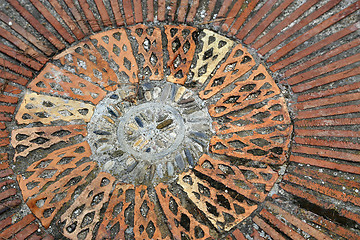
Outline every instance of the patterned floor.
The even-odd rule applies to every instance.
[[[359,162],[359,12],[360,2],[335,0],[323,1],[254,0],[250,1],[148,0],[31,0],[17,1],[3,0],[0,5],[0,178],[0,239],[356,239],[360,239]]]

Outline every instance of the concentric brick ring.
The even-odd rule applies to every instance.
[[[292,129],[289,116],[283,96],[264,66],[260,63],[240,44],[211,31],[182,25],[151,26],[138,25],[125,29],[115,29],[97,34],[54,57],[30,84],[16,116],[19,126],[12,134],[12,144],[16,151],[14,160],[18,174],[18,181],[25,201],[44,227],[55,226],[69,239],[109,238],[162,239],[188,237],[198,239],[217,238],[249,216],[265,198],[277,180],[281,166],[285,163]],[[160,115],[156,117],[157,126],[149,119],[152,115],[145,110],[151,110]],[[52,149],[48,155],[34,154],[36,149]],[[20,171],[24,158],[28,159],[25,173]],[[167,135],[157,130],[168,129],[171,139],[166,140]],[[161,163],[148,161],[156,158],[164,158]],[[53,145],[60,142],[66,142],[61,149]],[[154,138],[151,134],[157,135],[154,145],[148,145]],[[176,108],[165,103],[170,99]],[[147,120],[149,128],[141,131],[145,126]]]

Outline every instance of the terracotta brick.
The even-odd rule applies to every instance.
[[[266,206],[272,210],[274,212],[278,214],[280,214],[289,222],[295,226],[306,232],[312,236],[317,239],[331,240],[331,238],[323,233],[319,231],[302,221],[298,218],[285,211],[279,207],[269,202],[266,202]]]
[[[53,6],[55,11],[60,15],[62,19],[65,23],[70,29],[77,39],[79,40],[85,37],[84,33],[80,30],[76,23],[76,19],[75,22],[66,12],[63,8],[58,2],[57,0],[49,0],[50,4]],[[70,6],[70,10],[72,10]]]
[[[313,110],[301,111],[297,113],[297,118],[300,119],[314,118],[319,117],[332,116],[350,113],[353,113],[360,112],[360,106],[358,105],[348,105],[350,106],[346,106],[336,107],[326,108],[315,110]]]
[[[9,136],[9,132],[7,131],[0,131],[0,138],[4,138]]]
[[[0,139],[0,147],[3,147],[8,145],[9,143],[9,138],[3,138],[5,139]],[[1,121],[1,117],[0,115],[0,119]]]
[[[12,48],[6,45],[0,43],[0,51],[5,54],[21,62],[29,67],[34,69],[36,70],[40,70],[43,65],[36,61],[26,56],[20,51],[15,50]]]
[[[328,196],[332,198],[340,200],[344,202],[350,202],[358,206],[360,205],[360,198],[358,198],[340,191],[318,184],[308,180],[302,179],[293,175],[289,174],[286,174],[283,178],[284,181],[288,181],[312,190]]]
[[[233,231],[232,234],[233,235],[235,240],[246,240],[246,239],[242,233],[239,229],[237,229]]]
[[[53,240],[54,238],[52,235],[48,234],[41,240]]]
[[[18,33],[28,41],[31,43],[48,56],[52,54],[54,52],[51,48],[31,34],[27,31],[21,26],[6,15],[4,13],[0,12],[0,20],[1,20],[6,23],[11,22],[12,22],[11,28]],[[11,34],[2,28],[1,27],[0,35],[15,45],[20,49],[36,59],[42,63],[45,63],[48,59],[48,58],[44,56],[36,50],[15,36]]]
[[[93,13],[90,9],[90,7],[86,0],[79,0],[79,3],[85,15],[87,21],[94,32],[100,31],[101,29],[96,18],[95,17]]]
[[[295,187],[293,183],[288,183],[284,181],[281,184],[280,182],[280,187],[287,192],[291,194],[300,198],[304,199],[309,202],[325,209],[331,209],[335,208],[335,205],[334,204],[330,204],[319,200],[317,197],[312,194],[308,193],[308,191],[304,191],[304,190],[298,187]]]
[[[112,23],[110,19],[109,15],[105,6],[102,0],[94,0],[94,1],[96,5],[102,21],[102,23],[104,26],[105,27],[112,25]]]
[[[163,50],[161,40],[162,39],[161,34],[161,29],[157,27],[150,28],[142,24],[139,24],[129,28],[131,31],[131,36],[133,36],[138,44],[138,50],[136,54],[144,59],[143,64],[138,61],[140,73],[144,76],[148,77],[151,80],[162,80],[164,76],[163,55]],[[144,43],[146,40],[149,44],[149,47],[144,47]],[[154,55],[157,60],[155,63],[151,60]],[[148,30],[152,30],[150,35]],[[148,74],[146,74],[145,69],[147,70]]]
[[[33,234],[26,239],[29,240],[39,240],[43,239],[42,236],[38,235],[37,236],[35,232],[34,234]]]
[[[79,176],[86,176],[90,170],[88,170],[83,173],[78,169],[87,167],[89,168],[94,167],[94,164],[90,162],[85,163],[80,167],[76,168],[76,164],[82,159],[86,157],[91,157],[91,152],[90,147],[87,142],[83,142],[78,144],[73,145],[54,151],[50,153],[44,158],[34,162],[27,168],[25,172],[32,172],[33,174],[27,178],[22,178],[22,176],[18,174],[17,178],[19,186],[23,194],[24,201],[28,200],[28,198],[39,193],[40,190],[47,184],[51,183],[52,181],[54,186],[50,185],[46,190],[45,194],[52,195],[50,194],[56,194],[50,191],[52,189],[56,190],[60,184],[61,187],[61,184],[66,185],[66,179],[70,180],[73,174],[72,172],[59,180],[61,181],[53,182],[65,171],[69,171],[73,169],[81,173]],[[51,177],[46,178],[42,178],[41,175],[44,171],[45,172],[49,170],[55,171],[54,172]],[[65,164],[57,164],[65,157],[72,160]],[[69,186],[63,189],[66,192],[70,191],[73,186]],[[28,186],[35,182],[38,183],[35,187],[29,188]],[[41,163],[46,162],[49,164],[44,167],[41,167]],[[43,191],[37,198],[41,198],[41,194],[43,195],[45,193]],[[78,154],[79,150],[83,150],[84,151]],[[41,209],[44,210],[45,206]],[[32,198],[33,201],[36,198]],[[48,198],[48,203],[50,200]]]
[[[134,233],[135,239],[162,239],[160,230],[155,212],[155,205],[150,199],[148,194],[149,194],[147,186],[143,185],[140,185],[135,188],[135,197],[134,216],[134,220],[137,222],[134,226]],[[152,236],[146,231],[141,230],[147,227],[152,221],[154,228]],[[145,213],[141,209],[143,204],[147,204],[149,210]]]
[[[186,22],[190,23],[193,22],[194,18],[196,17],[197,9],[198,9],[200,0],[193,0],[190,6],[190,9],[187,16],[186,21]]]
[[[250,44],[262,33],[263,33],[266,28],[290,5],[293,1],[291,0],[285,0],[274,10],[264,19],[262,21],[248,36],[244,41],[245,44]]]
[[[332,184],[340,186],[344,186],[350,189],[355,188],[360,188],[360,183],[356,181],[352,180],[348,180],[344,178],[330,175],[325,173],[314,170],[309,168],[301,167],[295,167],[297,168],[293,169],[291,173],[299,174],[299,176],[306,176],[315,179],[323,180],[325,182],[329,184]]]
[[[360,3],[356,2],[345,9],[339,12],[328,18],[305,33],[293,40],[287,44],[270,56],[268,57],[267,61],[270,62],[274,62],[281,58],[281,57],[285,55],[293,49],[319,33],[352,13],[356,11],[360,8]]]
[[[0,229],[2,230],[4,229],[11,224],[12,224],[12,216],[11,216],[9,217],[8,217],[0,221]],[[1,237],[1,232],[0,235]]]
[[[22,200],[17,198],[10,200],[6,199],[3,203],[0,204],[0,212],[1,214],[6,212],[20,205],[21,203],[22,205]],[[1,233],[0,236],[1,238]],[[1,229],[3,229],[2,227]]]
[[[251,237],[255,240],[265,240],[265,238],[261,237],[259,232],[254,228],[252,229],[253,231],[251,235]]]
[[[321,7],[317,9],[301,20],[296,24],[290,28],[285,31],[281,34],[275,38],[272,38],[272,41],[257,52],[261,54],[262,55],[264,55],[268,52],[273,49],[286,39],[290,37],[295,33],[323,14],[328,11],[339,3],[342,0],[334,0],[325,4]]]
[[[123,26],[124,24],[124,20],[120,10],[120,6],[118,0],[110,0],[111,8],[115,17],[115,21],[117,26]]]
[[[192,35],[197,29],[193,27],[182,25],[177,26],[173,25],[165,25],[165,33],[168,41],[167,48],[169,55],[169,59],[167,65],[170,69],[171,73],[167,80],[170,82],[181,84],[184,84],[190,69],[191,64],[195,50],[196,44],[194,39]],[[173,46],[178,40],[181,43],[177,47],[177,49],[173,48]],[[183,46],[187,43],[189,47],[186,51]],[[181,76],[177,75],[182,72]],[[185,33],[189,33],[186,36]],[[175,32],[174,34],[171,32]]]
[[[320,86],[330,83],[360,74],[360,68],[353,68],[348,70],[347,70],[334,74],[323,77],[303,83],[301,83],[295,86],[292,86],[292,90],[296,93],[301,92]]]
[[[8,155],[8,153],[0,153],[0,161],[5,161],[9,160]]]
[[[208,99],[216,94],[227,86],[229,85],[246,73],[253,67],[256,65],[255,61],[249,52],[240,44],[237,44],[232,50],[229,57],[220,66],[212,76],[210,80],[204,90],[200,91],[199,94],[200,98],[204,99]],[[263,65],[259,65],[257,71],[263,71]],[[230,65],[236,65],[229,69],[231,69],[229,72],[228,69]],[[240,52],[241,54],[237,54]]]
[[[209,1],[207,8],[206,15],[204,19],[204,23],[208,22],[211,18],[212,17],[212,13],[215,7],[216,1]]]
[[[175,17],[177,8],[177,0],[170,0],[169,4],[167,8],[168,12],[168,16],[170,17],[170,21],[173,22],[175,21]]]
[[[351,64],[357,62],[360,58],[360,53],[353,55],[335,62],[333,62],[324,66],[306,72],[287,79],[287,81],[290,85],[294,85],[304,81],[309,80],[317,76],[319,76],[323,74],[328,73],[335,70]]]
[[[247,22],[248,23],[244,25],[236,36],[237,38],[242,39],[248,34],[251,30],[263,17],[267,12],[269,12],[272,7],[276,2],[276,0],[268,0],[270,1],[266,1],[265,3],[256,13],[251,19],[251,21]]]
[[[0,113],[0,121],[4,121],[8,122],[12,121],[12,118],[9,117],[2,113]]]
[[[33,66],[34,69],[38,70],[41,68],[42,64],[46,62],[48,59],[39,52],[38,52],[18,38],[6,30],[0,27],[0,36],[4,37],[6,39],[19,48],[21,50],[16,50],[7,46],[8,45],[1,44],[1,51],[10,56],[16,59],[20,59],[23,63],[28,65]],[[29,56],[35,59],[40,62],[41,63],[39,63],[29,58],[26,57]],[[1,18],[1,12],[0,14],[0,20]]]
[[[134,191],[134,185],[130,184],[117,184],[113,192],[111,198],[110,196],[109,204],[105,213],[104,214],[104,219],[99,228],[97,235],[97,239],[103,239],[109,238],[111,234],[108,230],[107,226],[114,227],[118,222],[120,228],[113,236],[114,239],[125,239],[125,231],[128,227],[125,221],[125,213],[126,209],[130,209],[130,205],[134,204],[134,201],[126,201],[126,192]],[[113,210],[120,202],[122,205],[121,211],[115,217],[113,214]]]
[[[360,118],[339,118],[337,119],[328,119],[308,120],[303,120],[295,121],[295,126],[299,127],[312,126],[332,126],[349,125],[353,125],[360,124]]]
[[[201,239],[207,239],[210,237],[209,228],[197,221],[187,209],[183,207],[179,198],[172,193],[171,193],[166,184],[161,183],[156,186],[156,192],[163,210],[168,219],[168,223],[170,227],[172,235],[175,239],[180,239],[184,232],[185,233],[191,236],[195,236],[196,230],[200,228],[203,232]],[[180,222],[184,215],[189,219],[190,223],[190,227],[185,229],[182,225],[177,225],[176,222]],[[175,212],[172,211],[170,203],[176,205],[178,210]]]
[[[0,178],[6,177],[12,175],[13,174],[13,170],[9,168],[1,171],[0,172]]]
[[[354,83],[353,83],[337,87],[338,88],[329,89],[322,91],[318,91],[306,94],[299,95],[297,100],[299,104],[299,102],[301,102],[314,99],[320,98],[337,94],[344,93],[360,88],[360,82],[356,82]]]
[[[13,94],[17,94],[21,93],[21,90],[17,87],[10,84],[9,85],[10,80],[6,80],[2,83],[0,83],[0,89],[1,93],[5,93],[4,92]]]
[[[273,28],[268,33],[264,35],[254,43],[251,46],[257,49],[259,49],[260,48],[273,39],[279,33],[286,27],[297,19],[306,11],[310,8],[316,3],[320,1],[318,0],[315,0],[311,1],[306,1],[293,12],[286,17],[278,24]],[[244,10],[247,10],[248,6],[247,8]],[[293,57],[292,55],[291,60]]]
[[[335,233],[340,236],[344,237],[345,239],[348,238],[355,239],[359,238],[359,236],[353,232],[341,226],[339,225],[341,224],[336,224],[322,217],[318,216],[311,216],[311,218],[309,218],[309,220]]]
[[[14,106],[12,106],[0,105],[0,112],[4,112],[13,114],[15,111],[16,107]]]
[[[135,23],[142,23],[143,21],[142,5],[141,0],[133,0],[134,7],[134,11]]]
[[[15,183],[15,181],[11,179],[7,180],[5,180],[1,182],[0,183],[0,188],[1,188],[8,185]]]
[[[304,239],[302,236],[293,229],[285,224],[268,211],[265,209],[264,209],[258,214],[265,219],[266,219],[274,226],[289,237],[291,239]]]
[[[360,150],[360,144],[355,143],[351,142],[341,141],[333,141],[314,139],[317,137],[313,138],[305,138],[295,137],[294,141],[299,144],[303,144],[317,146],[322,146],[338,148],[353,149],[355,149]]]
[[[280,184],[281,188],[290,193],[298,197],[302,198],[311,203],[321,207],[325,209],[332,209],[332,210],[336,208],[334,204],[330,204],[320,201],[313,195],[304,191],[303,190],[292,186],[283,182],[283,183]],[[347,218],[355,221],[360,224],[360,216],[344,209],[343,209],[339,211],[340,216],[343,216]]]
[[[122,1],[124,10],[125,17],[125,21],[127,24],[128,25],[133,25],[135,23],[134,20],[132,4],[131,0],[124,0]]]
[[[185,22],[186,16],[186,15],[188,8],[189,0],[181,0],[179,7],[178,5],[177,21],[182,23]]]
[[[121,73],[126,74],[129,78],[130,83],[135,83],[139,81],[137,76],[138,72],[138,66],[132,49],[131,44],[127,36],[125,29],[121,28],[122,29],[116,29],[97,34],[92,36],[91,39],[94,39],[98,41],[98,47],[102,46],[109,52],[108,57],[117,63],[119,67],[118,71]],[[118,55],[114,53],[113,49],[115,44],[119,49],[127,48],[127,51],[123,51]],[[132,66],[128,70],[126,63],[128,60]],[[117,77],[113,76],[115,77],[110,80],[118,82]],[[108,41],[106,42],[101,38],[108,37]],[[115,34],[120,34],[118,39],[114,37]],[[108,63],[104,61],[104,66],[108,67]],[[94,55],[93,51],[88,53]],[[114,89],[118,86],[113,86]],[[87,62],[91,62],[89,59]],[[96,64],[99,65],[99,62]]]
[[[154,1],[152,0],[147,0],[146,5],[147,16],[146,19],[147,22],[153,22],[154,20]]]
[[[271,239],[285,240],[285,238],[273,228],[263,220],[257,216],[256,215],[253,219],[254,222],[262,229],[268,234],[273,238]]]
[[[324,136],[329,137],[327,136],[340,137],[357,137],[359,133],[358,131],[344,130],[327,130],[309,129],[295,129],[295,135],[306,136]]]
[[[357,154],[355,154],[343,152],[332,150],[327,150],[318,148],[310,147],[295,145],[293,149],[293,152],[303,153],[310,154],[318,155],[318,156],[334,158],[340,159],[348,161],[356,162],[360,162],[360,160]]]
[[[83,18],[80,13],[75,6],[73,1],[71,0],[64,0],[69,9],[74,17],[76,22],[78,23],[82,31],[85,35],[88,35],[90,33],[89,29],[86,25]]]
[[[113,69],[109,65],[109,64],[101,55],[95,47],[90,40],[86,40],[78,44],[55,56],[54,59],[59,60],[64,65],[70,66],[74,69],[77,74],[83,74],[90,78],[91,83],[96,83],[107,90],[114,91],[117,87],[118,79]],[[108,34],[112,37],[111,34],[121,31],[116,29],[114,29],[97,35],[101,39],[102,36]],[[75,60],[71,61],[65,57],[68,53]],[[84,62],[86,65],[86,69],[81,66],[78,62]],[[116,58],[113,60],[118,60],[118,63],[122,63],[121,58]],[[111,50],[112,56],[118,57],[112,51],[112,47]],[[101,77],[97,74],[95,74],[95,70],[100,73]],[[82,52],[82,54],[77,53],[78,50]],[[133,55],[129,54],[127,56],[131,57]],[[96,61],[97,62],[93,62],[95,57]]]
[[[52,184],[43,191],[34,197],[28,200],[27,204],[31,210],[41,222],[44,227],[48,228],[51,222],[63,205],[67,203],[71,198],[74,193],[75,189],[85,183],[85,179],[94,169],[97,163],[91,162],[86,162],[77,167],[73,170],[69,174]],[[23,196],[27,189],[19,182],[20,176],[17,178],[23,194]],[[52,200],[57,194],[61,194],[64,197],[58,201]],[[44,205],[40,208],[35,204],[39,201],[44,201]],[[74,179],[78,179],[75,184],[70,185],[69,182],[73,181]],[[50,209],[54,210],[49,214],[51,215],[43,214]],[[36,189],[35,193],[39,191],[39,189]],[[79,198],[75,199],[79,201]],[[41,184],[44,182],[42,180]],[[68,223],[69,225],[72,223]]]
[[[354,166],[353,165],[341,164],[324,160],[317,159],[306,157],[297,156],[291,155],[289,160],[292,162],[294,162],[304,164],[308,164],[314,166],[330,169],[357,174],[359,174],[360,176],[360,167]]]
[[[17,192],[15,188],[11,188],[6,190],[2,192],[1,191],[0,200],[1,201],[5,199],[15,195]]]
[[[68,43],[73,43],[75,40],[60,23],[47,9],[39,0],[30,0],[31,2],[35,7],[41,14],[56,30]]]
[[[92,182],[83,190],[79,196],[75,201],[66,211],[61,217],[61,222],[65,222],[65,226],[63,230],[63,235],[71,239],[76,239],[80,232],[85,231],[85,235],[84,239],[91,239],[94,233],[93,230],[96,224],[100,219],[100,210],[103,206],[109,199],[109,195],[112,189],[115,178],[108,173],[100,172]],[[76,224],[77,223],[83,222],[87,214],[90,214],[93,213],[93,220],[88,224],[84,226],[83,224]],[[80,214],[76,216],[72,214],[75,209],[83,207],[83,208]],[[98,201],[94,201],[95,197],[101,194],[103,196]],[[73,225],[75,223],[75,229],[69,232],[69,226]],[[107,184],[103,184],[103,180],[107,181]],[[92,195],[88,194],[92,193]]]
[[[0,102],[11,103],[16,104],[18,101],[18,97],[3,95],[4,94],[0,94]]]
[[[252,0],[243,11],[237,19],[236,19],[231,27],[229,33],[227,34],[231,36],[235,35],[238,31],[243,25],[243,24],[246,20],[250,14],[256,6],[259,1],[260,0]]]
[[[5,169],[9,167],[9,164],[6,162],[2,163],[0,165],[0,170],[1,170]]]
[[[36,78],[32,80],[28,86],[28,88],[36,92],[41,93],[50,93],[54,95],[70,97],[76,100],[80,100],[92,102],[94,104],[96,104],[104,98],[106,94],[106,92],[96,85],[84,79],[79,77],[74,74],[64,70],[50,63],[48,63],[45,68],[43,68],[40,74]],[[51,87],[55,85],[61,87],[61,91],[58,90],[57,87]],[[77,94],[74,90],[79,90],[82,94]],[[41,82],[43,86],[38,86]],[[71,82],[67,81],[71,79]]]
[[[234,4],[230,10],[223,23],[221,27],[222,31],[226,32],[228,31],[231,24],[234,20],[239,11],[243,5],[244,1],[245,0],[237,0]]]
[[[288,77],[297,73],[305,70],[321,62],[331,58],[348,50],[357,47],[360,43],[360,39],[356,39],[352,41],[342,45],[334,49],[329,51],[325,54],[317,56],[295,67],[293,67],[285,72],[283,76]],[[334,34],[340,38],[339,35],[342,36],[339,34]]]
[[[212,24],[215,26],[219,26],[221,21],[217,21],[223,19],[226,17],[226,13],[227,13],[232,2],[232,0],[224,0],[219,11],[216,16],[215,22]]]
[[[164,0],[158,0],[158,7],[157,14],[157,18],[159,21],[163,21],[165,20],[166,8],[166,1]]]
[[[26,20],[50,42],[58,49],[62,49],[66,46],[49,31],[29,12],[22,6],[20,4],[18,1],[13,1],[9,2]]]
[[[11,82],[16,83],[22,85],[26,85],[28,81],[29,80],[24,79],[24,78],[11,73],[4,70],[0,70],[0,74],[1,78],[6,79],[4,80],[9,80]]]
[[[44,127],[22,128],[13,130],[12,133],[11,145],[15,148],[15,153],[14,158],[15,160],[18,156],[25,157],[32,151],[39,149],[46,149],[58,143],[63,142],[69,143],[71,138],[77,136],[82,135],[84,138],[87,134],[86,125],[67,125],[65,126],[50,126]],[[16,150],[19,145],[25,146],[27,148],[20,152]],[[40,137],[44,139],[44,143],[36,143],[35,140]],[[21,140],[17,140],[18,135],[26,136],[26,138]],[[56,135],[56,133],[67,132],[63,135],[61,137]]]
[[[35,232],[36,230],[37,232],[38,226],[38,225],[34,223],[31,224],[27,226],[14,236],[15,239],[25,239]]]
[[[30,70],[28,70],[24,67],[20,66],[9,61],[4,59],[0,59],[0,66],[3,66],[5,68],[11,69],[10,70],[15,72],[26,77],[32,78],[33,74]]]

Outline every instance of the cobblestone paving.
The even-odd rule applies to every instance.
[[[0,239],[351,239],[358,239],[360,235],[359,182],[359,92],[359,0],[303,1],[285,0],[263,1],[133,0],[58,0],[44,1],[34,0],[14,1],[2,0],[0,7]]]

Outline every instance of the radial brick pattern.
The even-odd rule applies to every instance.
[[[82,0],[18,1],[3,0],[0,10],[0,239],[358,239],[360,235],[359,98],[359,1],[233,0],[199,1]]]

